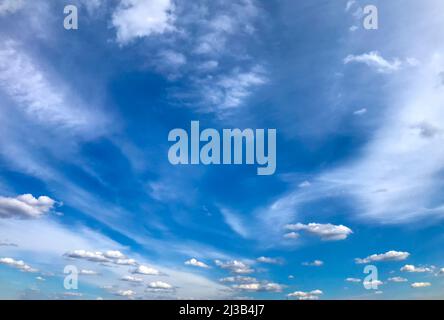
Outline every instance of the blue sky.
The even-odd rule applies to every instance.
[[[131,0],[14,1],[1,0],[0,11],[0,298],[17,299],[225,299],[246,298],[287,299],[441,299],[444,282],[443,233],[444,198],[442,194],[444,161],[443,134],[444,103],[443,4],[439,0],[415,1],[285,1],[234,0],[230,1]],[[252,165],[170,165],[168,133],[175,128],[189,129],[192,120],[199,120],[201,128],[277,129],[277,167],[274,175],[260,176]],[[78,6],[79,30],[65,30],[63,8],[69,4]],[[71,264],[80,270],[78,290],[65,290],[63,269]],[[378,7],[378,30],[365,30],[363,8],[370,3]],[[364,289],[364,267],[368,264],[377,266],[379,285],[377,290]]]

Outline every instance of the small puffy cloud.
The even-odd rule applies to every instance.
[[[246,274],[254,272],[254,271],[251,267],[244,263],[240,261],[236,260],[225,261],[225,262],[219,260],[215,260],[215,264],[219,267],[223,269],[229,270],[230,272],[240,274]]]
[[[402,282],[406,282],[409,280],[407,279],[402,277],[396,276],[397,277],[392,277],[387,280],[391,282],[395,282],[399,283]]]
[[[160,275],[160,273],[157,269],[143,265],[139,265],[136,269],[132,271],[132,273],[146,275]]]
[[[129,275],[126,275],[124,276],[119,280],[124,281],[138,283],[143,282],[143,279],[141,278]]]
[[[39,281],[46,281],[46,279],[40,276],[37,276],[35,279]]]
[[[82,275],[90,276],[99,275],[99,273],[98,272],[91,270],[83,269],[81,270],[80,270],[79,274]]]
[[[220,283],[221,282],[227,283],[225,282],[234,283],[255,283],[259,281],[257,279],[253,277],[241,276],[230,276],[232,277],[227,277],[219,279]]]
[[[67,253],[64,255],[70,258],[81,259],[82,259],[94,262],[107,262],[110,260],[109,259],[105,257],[103,253],[99,251],[93,252],[94,251],[81,250],[83,249],[79,250],[75,250]]]
[[[422,288],[431,286],[431,283],[429,282],[414,282],[416,283],[412,283],[411,286],[413,288]]]
[[[287,239],[297,239],[301,236],[298,233],[294,232],[290,232],[285,234],[284,235],[283,237]]]
[[[370,280],[368,281],[364,281],[363,283],[364,287],[372,287],[376,286],[376,287],[380,286],[384,284],[382,281],[378,280]]]
[[[245,283],[233,285],[232,288],[237,290],[255,292],[263,291],[266,292],[281,292],[283,288],[283,285],[276,283],[269,282],[265,282],[261,283],[254,282],[252,283]]]
[[[345,281],[355,283],[360,283],[362,280],[358,278],[354,278],[351,277],[347,278],[346,277]]]
[[[404,272],[415,273],[421,273],[432,272],[433,270],[433,268],[427,267],[417,267],[413,265],[403,265],[405,266],[401,267],[400,271]]]
[[[323,240],[328,241],[333,241],[342,240],[346,239],[349,235],[353,233],[351,229],[343,225],[334,225],[329,223],[327,224],[312,223],[306,224],[299,223],[295,224],[289,224],[284,227],[290,231],[300,231],[302,230],[319,237]]]
[[[203,262],[196,260],[198,259],[193,258],[184,262],[186,266],[187,265],[203,268],[209,268],[209,266]]]
[[[173,286],[165,282],[160,281],[156,281],[148,284],[148,288],[151,289],[169,290],[173,289]]]
[[[276,258],[274,258],[262,256],[256,259],[256,261],[263,263],[272,264],[281,264],[283,263],[282,259]]]
[[[315,260],[311,262],[303,262],[302,265],[305,266],[310,266],[319,267],[323,265],[324,263],[323,261],[319,260]]]
[[[115,250],[116,251],[111,250],[110,251],[106,251],[104,254],[104,256],[110,259],[124,259],[127,257],[119,251]]]
[[[0,218],[14,218],[29,219],[38,218],[50,212],[53,208],[56,203],[54,200],[46,196],[41,196],[37,198],[30,194],[25,194],[14,197],[6,197],[0,196]]]
[[[137,261],[133,259],[118,259],[114,261],[115,264],[120,265],[124,265],[133,266],[137,265]]]
[[[19,269],[20,271],[27,272],[37,272],[38,270],[33,268],[26,264],[21,260],[16,260],[12,258],[6,257],[4,258],[0,258],[0,264],[6,265],[13,268]]]
[[[355,261],[358,264],[365,264],[375,262],[396,261],[401,261],[407,259],[410,255],[410,253],[391,250],[385,253],[381,254],[374,254],[362,259],[360,258],[356,258]]]
[[[318,300],[320,295],[324,294],[323,293],[322,291],[317,289],[309,292],[300,291],[296,291],[287,295],[290,298],[296,298],[300,300]]]
[[[112,25],[116,28],[117,36],[117,42],[122,45],[126,44],[135,39],[149,36],[155,34],[162,34],[162,33],[174,30],[174,5],[172,0],[152,0],[148,1],[142,0],[121,0],[120,4],[113,14],[112,21]]]
[[[135,291],[131,290],[119,290],[116,294],[116,295],[124,297],[131,297],[135,295],[136,293]]]
[[[378,51],[371,51],[371,52],[358,55],[348,55],[344,60],[344,64],[355,63],[364,63],[370,67],[374,68],[380,73],[391,73],[399,70],[402,64],[400,60],[396,58],[392,61],[389,61],[383,58]]]

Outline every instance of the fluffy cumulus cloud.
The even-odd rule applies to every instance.
[[[299,223],[295,224],[288,224],[284,227],[290,231],[305,231],[311,234],[321,238],[322,240],[329,241],[333,241],[342,240],[346,239],[349,235],[353,233],[351,229],[343,225],[323,224],[316,223],[312,223],[306,224]]]
[[[80,275],[91,276],[95,276],[100,274],[99,272],[92,270],[85,269],[81,269],[79,273]]]
[[[160,281],[156,281],[148,284],[147,288],[149,289],[164,290],[169,290],[173,289],[173,286],[165,282]]]
[[[405,266],[401,267],[400,271],[404,272],[415,273],[422,273],[433,272],[433,269],[435,268],[429,267],[417,267],[413,265],[403,265]]]
[[[215,264],[219,267],[223,269],[229,270],[230,272],[238,274],[248,274],[254,272],[254,271],[250,266],[243,262],[238,260],[234,260],[226,261],[224,262],[219,260],[215,260]]]
[[[51,211],[56,203],[54,200],[46,196],[41,196],[37,198],[30,194],[25,194],[14,197],[6,197],[0,196],[0,218],[14,218],[29,219],[38,218],[43,216]]]
[[[317,289],[309,292],[300,291],[296,291],[287,295],[290,298],[296,298],[300,300],[318,300],[319,298],[323,293],[321,290]]]
[[[132,272],[136,274],[147,275],[159,275],[161,274],[160,271],[154,268],[147,266],[143,265],[139,265],[137,268],[132,271]]]
[[[260,283],[258,282],[246,283],[236,284],[232,286],[232,288],[238,290],[242,291],[259,292],[261,291],[266,292],[280,292],[283,290],[284,286],[280,284],[276,283],[270,282],[265,281]]]
[[[346,277],[345,281],[355,283],[360,283],[362,280],[358,278],[354,278],[351,277],[347,278]]]
[[[430,287],[431,285],[431,283],[429,282],[414,282],[416,283],[412,283],[411,286],[413,288],[421,288]]]
[[[369,256],[365,258],[356,258],[355,261],[358,264],[365,264],[375,262],[396,261],[401,261],[407,259],[410,255],[410,253],[391,250],[385,253],[381,254],[374,254]]]
[[[6,257],[4,258],[0,258],[0,264],[6,265],[13,268],[19,269],[20,271],[27,272],[37,272],[38,270],[28,265],[21,260],[16,260],[12,258]]]
[[[116,295],[123,297],[132,297],[136,295],[136,292],[132,290],[120,290],[116,292]]]
[[[209,266],[203,262],[196,260],[198,259],[192,258],[184,262],[186,266],[187,265],[194,266],[196,267],[203,268],[209,268]]]
[[[98,251],[94,252],[80,249],[81,250],[76,250],[66,253],[65,256],[75,259],[83,259],[94,262],[106,262],[110,261],[102,252]]]
[[[141,0],[122,0],[113,14],[112,21],[112,25],[116,28],[118,44],[119,43],[123,45],[128,43],[135,39],[149,36],[155,34],[161,34],[165,32],[174,30],[174,5],[172,0],[153,0],[149,1]]]

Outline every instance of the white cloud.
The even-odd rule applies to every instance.
[[[403,265],[405,266],[401,267],[400,271],[404,272],[415,273],[420,273],[433,272],[433,268],[427,267],[417,267],[413,265]]]
[[[113,14],[112,23],[117,32],[117,40],[119,44],[123,45],[128,43],[135,39],[149,36],[155,34],[161,34],[175,29],[173,24],[175,19],[174,12],[174,3],[170,0],[152,0],[148,1],[142,0],[121,0],[120,4]]]
[[[117,250],[109,250],[111,251],[106,251],[104,254],[104,256],[110,259],[124,259],[127,257],[119,251]]]
[[[283,237],[287,239],[297,239],[301,236],[297,233],[295,232],[292,232],[284,234],[284,236]]]
[[[356,4],[356,1],[354,0],[349,0],[349,2],[348,0],[346,4],[345,11],[349,12],[348,11]]]
[[[258,262],[270,264],[281,264],[283,263],[282,259],[278,258],[274,258],[262,256],[256,259]]]
[[[233,285],[232,288],[237,290],[246,291],[257,292],[261,291],[272,292],[280,292],[283,290],[283,286],[280,284],[270,282],[266,282],[262,283],[253,282],[251,283],[244,283]]]
[[[353,114],[358,116],[363,115],[366,113],[367,113],[367,109],[366,108],[362,108],[362,109],[357,110],[353,112]]]
[[[287,295],[288,297],[293,298],[297,298],[300,300],[318,300],[320,295],[324,294],[323,293],[322,291],[317,289],[309,292],[300,291],[296,291]]]
[[[412,283],[411,286],[413,288],[422,288],[431,286],[431,283],[429,282],[414,282],[416,283]]]
[[[48,74],[41,69],[28,55],[26,51],[17,43],[11,40],[5,40],[0,43],[0,89],[12,98],[22,112],[26,115],[29,120],[45,126],[57,129],[61,131],[72,133],[81,134],[85,136],[97,136],[102,134],[105,130],[107,119],[105,115],[87,106],[75,96],[57,79],[51,79]]]
[[[194,258],[192,258],[186,261],[185,262],[186,265],[189,265],[202,268],[208,268],[210,267],[206,264]]]
[[[388,281],[393,282],[408,282],[408,279],[402,277],[396,276],[397,277],[392,277],[388,279]]]
[[[303,262],[302,265],[305,266],[310,266],[319,267],[323,265],[324,263],[323,261],[319,260],[315,260],[311,262]]]
[[[401,252],[392,250],[382,254],[374,254],[362,259],[360,258],[356,258],[355,261],[358,264],[366,264],[374,262],[395,261],[401,261],[407,259],[410,255],[410,253],[406,252]]]
[[[236,282],[239,283],[255,283],[259,281],[257,279],[253,277],[239,276],[229,276],[231,277],[227,277],[219,279],[220,282],[227,283],[225,282],[232,283]]]
[[[24,0],[2,0],[0,3],[0,16],[3,15],[10,13],[13,13],[21,9],[25,4]]]
[[[6,197],[0,196],[0,218],[13,218],[11,217],[28,219],[33,218],[38,218],[48,213],[53,209],[56,202],[52,199],[46,196],[40,196],[39,198],[35,198],[30,194],[26,194],[15,197]]]
[[[349,277],[351,278],[346,278],[345,281],[350,282],[356,283],[360,283],[362,280],[357,278],[353,278]]]
[[[133,259],[118,259],[112,262],[116,263],[114,264],[120,265],[124,265],[133,266],[137,265],[137,261]]]
[[[223,269],[229,270],[231,272],[239,274],[246,274],[254,272],[254,271],[251,267],[244,263],[240,261],[236,260],[232,260],[223,262],[219,260],[215,260],[215,264],[219,267]]]
[[[76,250],[66,253],[65,256],[72,258],[79,259],[83,259],[94,262],[106,262],[110,261],[109,259],[105,257],[103,253],[99,251],[94,252],[81,249],[80,250]]]
[[[312,184],[308,181],[304,181],[297,186],[300,188],[304,188],[312,186],[310,185]]]
[[[215,110],[222,112],[228,111],[241,106],[246,98],[248,98],[253,90],[257,87],[264,84],[268,81],[263,67],[259,65],[256,65],[246,71],[236,69],[229,74],[225,74],[213,79],[198,82],[197,85],[202,87],[202,94],[204,98],[204,103],[207,104],[206,108],[211,107]]]
[[[136,269],[132,271],[133,273],[145,275],[160,275],[160,271],[154,268],[143,265],[139,265]]]
[[[223,216],[226,223],[232,230],[241,236],[245,238],[247,238],[249,233],[245,226],[245,224],[242,220],[240,216],[225,208],[221,208],[220,211]]]
[[[123,297],[131,297],[137,294],[136,293],[136,292],[132,290],[120,290],[115,294]]]
[[[4,258],[0,258],[0,264],[6,265],[20,270],[24,272],[37,272],[38,270],[33,268],[26,264],[21,260],[16,260],[12,258],[6,257]]]
[[[378,280],[367,280],[363,282],[364,287],[369,287],[374,288],[375,285],[376,287],[376,288],[384,284],[382,281]]]
[[[143,282],[143,279],[142,278],[136,277],[130,275],[126,275],[122,277],[121,280],[124,281],[138,283]]]
[[[153,289],[169,290],[173,288],[173,286],[167,283],[160,281],[156,281],[148,284],[148,288]]]
[[[79,273],[80,275],[93,276],[98,275],[100,274],[96,271],[84,269],[81,269]]]
[[[383,73],[389,73],[397,71],[401,68],[402,63],[397,57],[391,62],[383,58],[378,51],[371,51],[371,52],[358,55],[348,55],[344,60],[344,64],[348,64],[354,62],[359,63],[363,63],[371,67],[375,68],[378,72]]]
[[[296,224],[288,224],[284,227],[288,230],[293,231],[300,231],[302,230],[319,237],[323,240],[328,241],[333,241],[342,240],[346,239],[349,235],[353,233],[351,229],[343,225],[323,224],[316,223],[312,223],[306,224],[298,223]]]

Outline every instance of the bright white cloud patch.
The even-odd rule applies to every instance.
[[[135,277],[130,275],[126,275],[124,276],[119,280],[130,282],[138,283],[143,282],[143,279],[138,277]]]
[[[160,281],[156,281],[148,284],[148,288],[153,289],[169,290],[173,288],[173,286],[165,282]]]
[[[20,270],[20,271],[27,272],[37,272],[38,270],[33,268],[25,263],[21,260],[16,260],[12,258],[6,257],[4,258],[0,258],[0,264],[6,265]]]
[[[432,272],[433,270],[433,268],[429,267],[417,267],[413,265],[403,265],[405,266],[401,267],[400,271],[404,272],[415,273],[421,273]]]
[[[219,267],[223,269],[229,270],[231,272],[239,274],[246,274],[254,272],[254,270],[248,265],[240,261],[236,260],[226,261],[224,262],[219,260],[215,260],[215,264]]]
[[[138,274],[145,275],[160,275],[160,271],[154,268],[143,265],[141,265],[131,272]]]
[[[174,21],[174,3],[170,0],[152,0],[148,1],[142,0],[122,0],[116,10],[113,14],[112,23],[117,32],[117,40],[119,44],[123,45],[128,43],[135,39],[149,36],[155,34],[161,34],[174,29],[173,23]]]
[[[360,283],[362,280],[358,278],[353,278],[349,277],[351,278],[346,278],[345,281],[355,283]]]
[[[206,264],[194,258],[191,259],[186,261],[185,262],[186,266],[187,265],[203,268],[208,268],[210,267]]]
[[[362,259],[360,258],[356,258],[355,261],[358,264],[367,264],[373,262],[395,261],[401,261],[407,259],[410,255],[411,254],[407,252],[403,252],[395,251],[392,250],[382,254],[374,254]]]
[[[376,69],[379,73],[389,73],[397,71],[401,68],[402,63],[397,57],[392,61],[388,61],[381,56],[379,52],[375,51],[370,52],[359,55],[348,55],[344,60],[344,64],[348,64],[353,62],[358,63],[363,63],[371,67]]]
[[[229,277],[222,278],[218,281],[225,283],[235,283],[233,282],[242,283],[255,283],[259,281],[257,279],[253,277],[239,276],[233,276]]]
[[[322,291],[317,289],[309,292],[300,291],[296,291],[287,295],[288,297],[292,298],[296,298],[300,300],[318,300],[319,298],[323,293]]]
[[[231,287],[234,289],[244,291],[257,292],[261,291],[268,292],[280,292],[283,290],[283,286],[279,284],[275,283],[268,282],[260,283],[255,282],[251,283],[245,283],[234,285]]]
[[[46,196],[41,196],[37,198],[30,194],[26,194],[15,197],[6,197],[0,196],[0,218],[16,218],[29,219],[42,217],[44,215],[49,213],[53,208],[56,202],[52,199]]]
[[[351,234],[353,233],[351,229],[343,225],[323,224],[316,223],[312,223],[306,224],[299,223],[295,224],[289,224],[284,227],[290,231],[305,231],[311,234],[319,237],[323,240],[328,241],[344,240]]]
[[[422,288],[431,286],[431,283],[429,282],[414,282],[416,283],[412,283],[411,286],[413,288]]]

